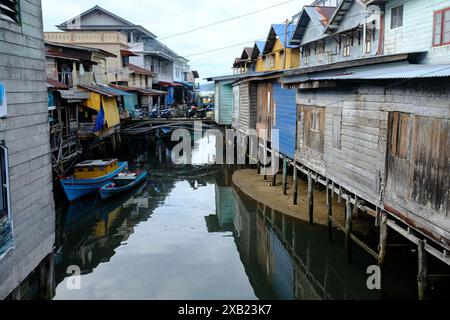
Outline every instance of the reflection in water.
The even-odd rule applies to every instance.
[[[164,143],[140,139],[127,142],[122,158],[129,161],[129,166],[150,169],[149,181],[131,193],[106,202],[95,199],[84,200],[71,205],[61,220],[57,242],[57,282],[56,299],[344,299],[378,299],[380,293],[368,290],[366,268],[375,262],[365,254],[355,249],[354,265],[345,264],[341,234],[337,234],[334,243],[328,243],[327,231],[318,226],[311,227],[306,223],[281,214],[242,195],[231,187],[231,173],[227,166],[200,165],[176,167],[170,164],[171,150]],[[68,290],[66,270],[71,264],[81,268],[81,290]],[[200,159],[214,147],[202,140],[195,144],[194,158]],[[405,293],[409,288],[399,279],[394,279],[392,287],[399,287],[396,298],[410,297]],[[415,292],[413,280],[411,292]]]

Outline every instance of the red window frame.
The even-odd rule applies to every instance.
[[[450,41],[446,42],[443,42],[444,38],[445,18],[445,12],[450,11],[450,7],[440,10],[434,12],[433,23],[433,36],[432,34],[433,40],[432,38],[433,43],[433,47],[437,47],[441,46],[450,45]],[[441,13],[441,35],[439,43],[435,43],[437,15]]]

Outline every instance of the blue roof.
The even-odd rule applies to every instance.
[[[285,41],[286,29],[286,25],[284,24],[273,24],[272,27],[276,34],[279,38],[284,48]],[[287,42],[287,48],[294,48],[296,47],[289,44],[295,31],[295,25],[291,23],[288,25],[287,32],[287,39],[286,44]]]
[[[267,42],[263,41],[256,41],[256,45],[259,51],[262,52],[264,49],[265,43]]]
[[[115,93],[116,95],[127,96],[131,96],[134,95],[127,92],[114,88],[107,86],[99,86],[105,91]]]
[[[298,47],[290,44],[292,38],[295,32],[296,26],[291,22],[287,27],[286,31],[286,24],[272,24],[269,35],[266,42],[262,53],[265,54],[270,52],[275,44],[276,40],[275,36],[279,39],[284,49],[286,43],[286,48],[295,48]]]

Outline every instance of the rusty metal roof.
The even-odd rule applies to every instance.
[[[56,80],[49,78],[47,78],[47,86],[48,88],[63,89],[69,89],[69,87],[63,83],[60,82]]]
[[[336,10],[336,7],[314,6],[304,6],[303,10],[300,12],[298,21],[291,38],[291,44],[296,45],[300,45],[303,38],[304,33],[311,21],[311,25],[315,27],[325,29]],[[320,36],[324,37],[325,35]]]
[[[134,73],[151,76],[156,76],[156,74],[155,73],[151,71],[140,67],[130,63],[128,66],[130,71],[134,72]]]

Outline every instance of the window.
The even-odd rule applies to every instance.
[[[311,131],[315,132],[319,132],[320,127],[319,120],[319,112],[315,111],[312,111],[311,114]]]
[[[392,112],[390,115],[390,151],[391,155],[395,156],[401,159],[409,159],[409,151],[411,142],[412,115],[410,114],[399,112]]]
[[[349,57],[351,53],[352,39],[350,36],[345,36],[343,52],[343,56],[345,57]]]
[[[368,31],[366,34],[365,47],[365,53],[367,54],[371,53],[372,49],[372,38],[373,34],[372,33]]]
[[[0,0],[0,18],[11,22],[20,23],[20,17],[19,0]]]
[[[334,115],[333,118],[333,125],[332,140],[333,148],[341,149],[341,132],[342,120],[342,116],[340,115]]]
[[[404,26],[403,25],[403,5],[396,7],[391,9],[391,29],[393,29]]]
[[[320,43],[318,46],[317,51],[317,62],[319,63],[323,61],[324,49],[324,43]]]
[[[0,259],[10,250],[14,247],[14,242],[12,228],[12,214],[10,208],[10,201],[9,178],[8,149],[2,144],[0,144],[0,181],[1,179],[0,188],[1,188],[0,195]]]
[[[309,64],[310,60],[310,48],[306,48],[308,49],[304,49],[304,55],[303,53],[304,59],[304,64],[307,65]]]
[[[448,8],[443,10],[435,12],[434,15],[434,21],[433,42],[434,46],[450,45],[450,8]]]

